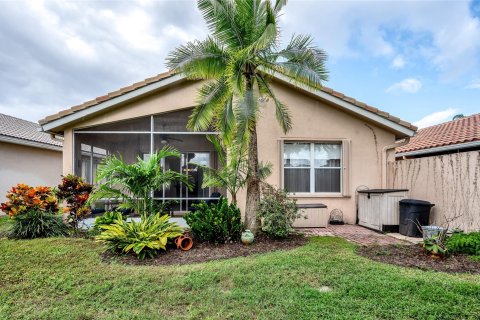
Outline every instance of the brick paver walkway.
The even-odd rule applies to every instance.
[[[330,225],[325,228],[301,228],[295,229],[309,236],[337,236],[361,245],[378,245],[401,244],[408,244],[408,242],[368,229],[358,225]]]

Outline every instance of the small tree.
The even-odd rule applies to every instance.
[[[70,174],[62,177],[62,183],[58,185],[56,193],[57,197],[61,200],[66,201],[66,206],[65,211],[68,215],[67,222],[75,231],[78,227],[78,223],[91,212],[90,208],[87,204],[88,199],[93,187],[92,185],[87,183],[80,177]]]
[[[96,182],[105,181],[96,187],[90,198],[91,202],[99,199],[108,198],[120,199],[124,202],[118,207],[132,209],[139,214],[145,215],[157,212],[157,207],[154,202],[153,195],[154,190],[158,190],[164,187],[167,188],[174,182],[178,181],[184,183],[191,191],[191,186],[188,175],[169,170],[164,171],[160,164],[161,160],[167,157],[181,157],[181,153],[172,147],[167,146],[151,155],[148,161],[138,157],[136,162],[132,164],[128,164],[120,157],[114,155],[107,157],[102,165],[100,165],[97,171]]]
[[[243,188],[246,184],[248,176],[248,147],[246,142],[239,142],[236,138],[233,142],[229,143],[221,139],[217,136],[208,136],[208,140],[212,143],[218,155],[219,165],[218,169],[202,166],[204,170],[205,174],[203,181],[202,187],[218,187],[227,189],[231,197],[231,202],[236,205],[237,203],[237,194],[239,190]],[[270,175],[272,170],[272,163],[265,163],[259,163],[259,176],[262,181]]]

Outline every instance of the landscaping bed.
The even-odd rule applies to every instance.
[[[358,254],[376,261],[405,267],[416,268],[424,270],[429,270],[452,273],[465,273],[480,274],[480,262],[467,255],[459,254],[451,255],[445,258],[433,258],[425,254],[425,253],[421,245],[388,245],[386,246],[366,246],[358,249]]]
[[[292,235],[285,239],[272,239],[263,234],[259,234],[252,245],[244,245],[240,242],[236,242],[223,244],[216,244],[205,242],[200,243],[194,240],[194,245],[190,251],[183,251],[172,248],[162,253],[157,258],[141,260],[133,255],[120,255],[109,252],[102,253],[102,261],[107,262],[114,261],[134,265],[173,265],[177,264],[182,265],[238,257],[243,257],[256,254],[279,250],[289,250],[306,244],[308,240],[302,235]]]

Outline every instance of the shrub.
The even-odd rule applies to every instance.
[[[89,195],[93,188],[91,184],[84,182],[82,178],[70,174],[62,177],[62,183],[58,185],[58,189],[56,193],[58,198],[65,201],[67,205],[65,211],[68,215],[67,221],[72,228],[76,229],[79,221],[92,212],[87,205]]]
[[[58,201],[50,187],[45,186],[31,187],[25,184],[18,184],[9,191],[6,196],[7,202],[1,204],[0,209],[11,217],[25,213],[33,210],[37,210],[47,212],[58,212]]]
[[[48,237],[55,237],[68,235],[68,227],[64,224],[61,216],[57,214],[36,209],[33,209],[29,211],[21,214],[14,215],[12,225],[10,229],[9,237],[20,239],[28,239]]]
[[[230,241],[236,241],[240,238],[243,227],[240,210],[233,204],[229,205],[227,199],[222,197],[217,203],[208,204],[203,201],[200,203],[194,205],[195,211],[187,213],[184,217],[192,232],[195,238],[201,241],[206,241],[214,243],[224,243]]]
[[[134,253],[139,259],[152,258],[158,254],[162,250],[166,250],[169,241],[183,234],[183,228],[174,222],[169,222],[169,215],[151,214],[153,215],[143,216],[140,222],[131,221],[127,222],[122,219],[117,219],[113,224],[100,226],[102,233],[95,238],[99,241],[105,243],[110,251],[124,253]]]
[[[100,216],[95,219],[94,228],[99,229],[101,229],[102,224],[103,225],[109,225],[113,224],[117,220],[126,220],[126,218],[123,214],[122,212],[116,211],[107,211],[109,212],[105,212],[102,216]]]
[[[473,232],[468,234],[464,233],[455,233],[448,239],[446,244],[449,251],[453,253],[461,253],[471,255],[475,255],[480,256],[480,232]]]
[[[276,238],[286,238],[293,230],[293,222],[300,217],[299,211],[295,200],[288,198],[286,191],[277,189],[270,185],[264,184],[262,187],[262,196],[259,211],[259,217],[262,218],[262,230],[270,236]]]

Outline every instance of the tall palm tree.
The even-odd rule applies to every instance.
[[[198,0],[198,6],[208,26],[210,34],[205,40],[189,42],[173,50],[167,58],[167,67],[176,72],[183,73],[188,79],[207,80],[199,90],[198,104],[189,120],[189,128],[199,131],[214,127],[226,141],[231,140],[234,133],[239,138],[248,140],[248,166],[247,197],[245,221],[247,228],[257,230],[257,213],[260,199],[259,180],[259,167],[257,143],[258,100],[271,99],[275,107],[277,121],[285,133],[292,127],[292,119],[287,106],[277,98],[271,86],[270,80],[273,75],[279,73],[290,78],[292,83],[318,88],[327,80],[328,74],[325,67],[326,53],[312,45],[312,38],[307,35],[294,35],[288,45],[283,49],[279,49],[280,30],[278,24],[280,13],[287,0]]]

